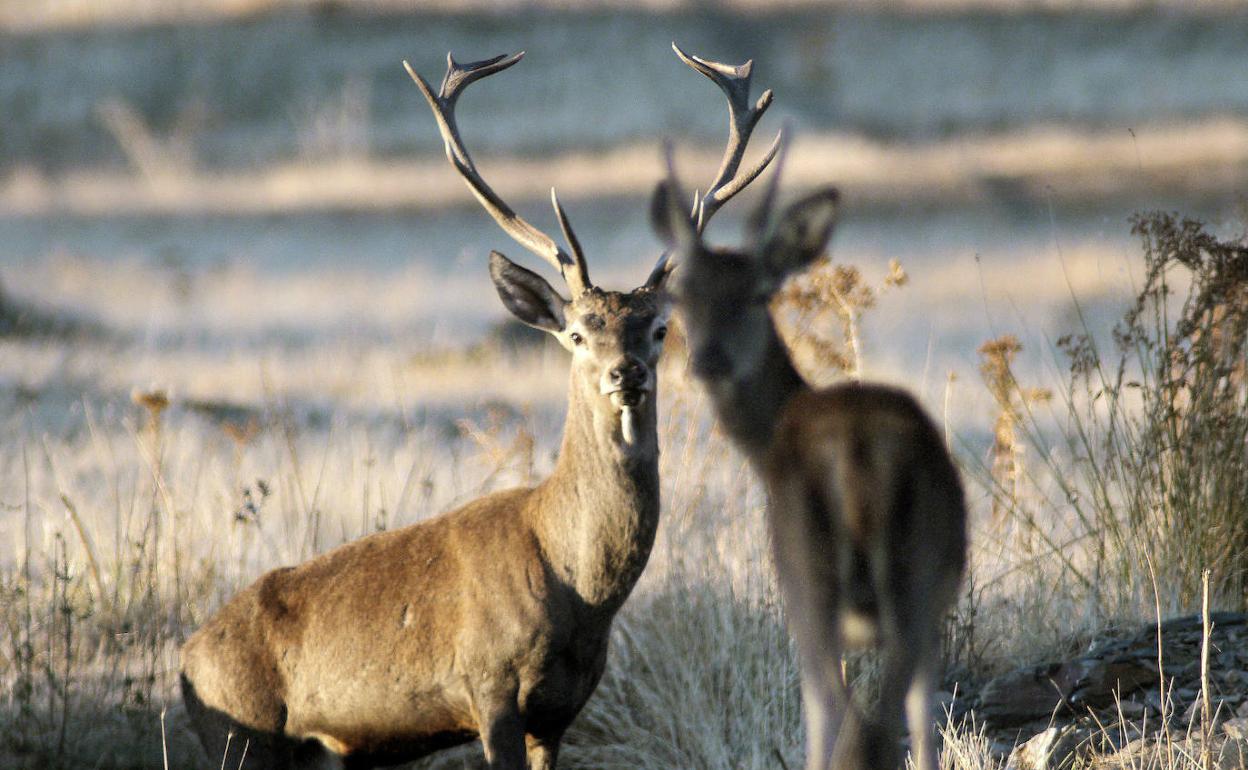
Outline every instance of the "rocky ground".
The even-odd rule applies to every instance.
[[[954,718],[970,720],[986,733],[995,753],[1007,758],[1007,769],[1024,770],[1076,767],[1175,767],[1248,768],[1248,614],[1212,613],[1208,639],[1207,672],[1202,677],[1203,625],[1201,616],[1180,617],[1127,634],[1096,641],[1078,658],[1022,667],[991,679],[955,701]],[[1208,699],[1203,698],[1203,681],[1208,685]]]

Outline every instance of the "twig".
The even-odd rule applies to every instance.
[[[1144,555],[1153,589],[1157,635],[1157,654],[1160,696],[1162,732],[1168,760],[1167,767],[1174,767],[1173,744],[1171,739],[1168,710],[1169,700],[1166,685],[1166,677],[1164,669],[1162,622],[1159,589],[1154,566],[1150,555],[1146,551]]]
[[[94,545],[76,508],[68,496],[63,491],[60,495],[60,499],[68,512],[85,552],[89,570],[97,598],[102,606],[107,602],[103,588],[101,571],[95,553]]]
[[[1201,758],[1203,770],[1213,770],[1212,755],[1209,744],[1212,730],[1212,714],[1209,684],[1209,651],[1212,626],[1210,616],[1209,583],[1211,571],[1207,569],[1202,572],[1202,634],[1201,657],[1201,695],[1202,717],[1202,737]]]
[[[167,709],[162,707],[160,714],[161,739],[163,764],[164,770],[169,770],[168,750],[167,745],[166,725],[165,722]]]

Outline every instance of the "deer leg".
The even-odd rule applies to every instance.
[[[774,564],[785,607],[786,624],[798,650],[801,670],[803,712],[807,738],[806,770],[824,770],[835,765],[834,756],[840,743],[850,698],[841,676],[842,635],[840,625],[840,599],[837,575],[839,557],[835,549],[816,546],[830,541],[829,526],[837,514],[822,495],[797,474],[784,474],[773,480],[770,486],[769,518]]]
[[[236,768],[243,770],[282,770],[296,766],[293,755],[293,744],[256,734],[239,733],[227,735],[219,744],[204,742],[213,766]]]
[[[802,706],[807,738],[806,770],[824,770],[834,766],[833,759],[849,704],[848,694],[838,675],[830,681],[818,674],[818,667],[808,665],[803,668],[802,679]]]
[[[294,743],[280,735],[250,729],[222,712],[204,705],[197,697],[192,686],[183,683],[184,697],[193,728],[200,738],[205,751],[213,767],[227,767],[237,770],[283,770],[294,765]]]
[[[488,768],[492,770],[526,770],[526,756],[523,724],[513,691],[505,693],[484,695],[474,698],[473,706],[476,711],[480,737],[483,747]]]
[[[894,643],[886,643],[882,656],[883,667],[878,705],[872,715],[862,724],[861,757],[862,767],[874,770],[892,770],[899,767],[902,759],[898,744],[904,719],[904,706],[914,675],[914,664],[911,651],[903,649]]]
[[[897,584],[896,564],[876,552],[871,562],[872,580],[878,604],[878,635],[881,671],[879,697],[875,708],[863,723],[860,759],[865,770],[895,770],[904,759],[900,750],[899,741],[905,717],[905,702],[915,675],[917,657],[922,654],[922,639],[916,632],[916,608],[910,604],[908,592]]]
[[[344,770],[346,763],[342,757],[322,745],[319,741],[312,740],[306,742],[294,750],[292,766],[296,770]]]
[[[917,665],[913,679],[906,697],[905,706],[913,756],[916,770],[938,770],[939,762],[937,744],[932,722],[932,708],[935,683],[936,658],[934,645],[927,645],[925,649],[915,651]]]
[[[846,718],[852,711],[850,694],[841,677],[841,651],[840,634],[835,622],[836,613],[834,599],[800,584],[785,592],[786,612],[789,628],[799,652],[803,717],[806,731],[807,770],[822,770],[837,766],[833,758],[842,739]]]
[[[527,734],[525,738],[526,744],[528,761],[530,770],[555,770],[561,737],[562,736],[547,736],[539,737]]]

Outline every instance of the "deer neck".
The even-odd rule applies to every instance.
[[[809,388],[795,367],[773,324],[769,324],[763,354],[757,357],[755,365],[731,378],[711,385],[709,389],[720,422],[730,437],[745,453],[753,464],[759,465],[771,443],[778,420],[784,408],[792,397]]]
[[[553,473],[536,491],[539,521],[534,524],[552,569],[577,592],[587,606],[613,614],[627,597],[649,558],[659,518],[659,490],[656,391],[635,411],[631,443],[624,442],[619,416],[591,386],[579,382],[574,372],[569,390],[569,404],[561,450]]]

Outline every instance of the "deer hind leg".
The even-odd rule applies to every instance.
[[[803,665],[801,683],[803,716],[807,739],[806,744],[806,770],[825,770],[836,766],[834,758],[844,733],[847,711],[850,707],[848,692],[841,681],[839,674],[830,679],[819,675],[821,666]]]
[[[862,768],[872,770],[892,770],[901,766],[903,757],[899,744],[903,725],[907,721],[909,700],[921,663],[929,658],[927,610],[917,599],[924,594],[913,586],[909,567],[903,559],[894,558],[892,544],[886,537],[874,542],[867,559],[875,591],[880,669],[879,701],[863,723],[859,756]],[[922,698],[922,687],[916,694]]]
[[[899,746],[906,700],[915,672],[915,666],[909,652],[887,642],[882,652],[879,700],[875,709],[862,725],[859,758],[861,765],[852,765],[867,770],[892,770],[901,766],[902,755]]]
[[[934,648],[926,651],[916,650],[917,667],[906,698],[905,706],[913,756],[916,770],[938,770],[938,748],[933,729],[932,714],[936,664]]]
[[[798,650],[801,669],[803,712],[807,738],[806,770],[822,770],[835,766],[834,759],[851,706],[849,694],[840,675],[843,638],[840,619],[841,603],[838,575],[839,556],[834,545],[833,523],[835,499],[824,495],[799,473],[786,473],[772,480],[769,510],[773,559],[784,604],[787,626]]]
[[[937,770],[939,763],[932,716],[933,695],[938,673],[941,619],[947,602],[942,601],[940,592],[932,589],[933,582],[922,570],[912,574],[895,560],[876,559],[880,599],[881,664],[882,668],[880,701],[874,722],[878,728],[874,737],[875,768],[895,767],[897,759],[892,759],[893,764],[885,764],[896,752],[903,719],[909,729],[911,746],[916,770]]]

